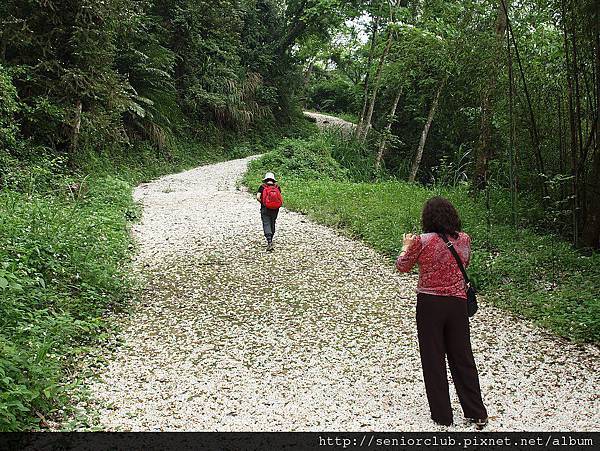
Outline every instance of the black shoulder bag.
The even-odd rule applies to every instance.
[[[453,245],[449,240],[445,234],[439,234],[454,257],[464,278],[467,288],[466,295],[467,293],[467,312],[469,317],[474,316],[478,309],[476,294],[476,290],[472,286],[469,278],[461,259]]]

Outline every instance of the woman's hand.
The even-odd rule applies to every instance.
[[[399,256],[396,261],[396,268],[401,272],[409,272],[417,261],[419,253],[417,248],[419,245],[419,236],[411,233],[403,233],[403,244],[402,249]]]
[[[406,233],[404,234],[403,235],[403,251],[405,251],[409,249],[416,241],[418,237],[415,235],[411,233]]]

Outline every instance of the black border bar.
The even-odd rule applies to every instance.
[[[207,433],[203,432],[166,433],[143,432],[137,433],[115,432],[97,432],[63,433],[40,432],[36,433],[0,433],[0,451],[138,451],[153,451],[174,450],[191,451],[204,450],[227,451],[282,450],[290,451],[303,450],[341,451],[348,450],[485,450],[587,450],[600,449],[600,432],[579,433],[575,432],[503,432],[487,433],[482,432],[466,433],[388,433],[368,432],[364,433],[348,432],[304,432],[300,433],[274,432],[245,433],[241,432],[226,433],[222,432]]]

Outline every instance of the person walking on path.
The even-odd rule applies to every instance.
[[[276,220],[283,201],[281,193],[281,189],[277,183],[274,174],[271,172],[266,173],[262,183],[258,190],[256,197],[261,204],[261,216],[264,234],[267,241],[267,251],[273,251],[273,238],[275,234]]]
[[[445,357],[447,357],[452,377],[465,418],[480,429],[487,425],[488,415],[482,400],[478,374],[471,346],[465,282],[456,260],[442,238],[445,234],[458,253],[465,267],[469,264],[471,249],[471,238],[461,231],[461,222],[457,211],[449,201],[441,197],[434,197],[427,201],[422,212],[423,235],[404,234],[402,250],[395,264],[399,272],[409,272],[417,262],[419,269],[419,279],[417,289],[417,300],[416,317],[419,347],[424,381],[432,420],[439,424],[450,425],[454,422],[449,394]]]

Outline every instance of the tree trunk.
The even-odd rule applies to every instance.
[[[402,92],[400,88],[394,100],[389,116],[386,128],[381,140],[375,163],[375,169],[379,170],[385,154],[388,139],[391,134],[392,125],[394,121],[397,108]]]
[[[364,141],[368,134],[371,124],[375,104],[381,79],[382,71],[388,54],[391,48],[393,41],[393,33],[391,29],[388,32],[388,36],[385,48],[380,58],[377,69],[373,85],[372,92],[366,116],[362,122],[360,133],[356,135],[360,141]]]
[[[80,132],[81,122],[82,108],[82,104],[81,100],[77,100],[75,107],[75,114],[71,137],[70,150],[70,154],[73,155],[76,153],[78,146],[78,141]]]
[[[427,137],[438,105],[440,96],[443,89],[448,78],[445,78],[440,84],[437,91],[431,107],[429,113],[427,121],[422,132],[418,148],[413,160],[409,177],[409,182],[415,182],[416,176],[422,157]]]
[[[315,59],[311,60],[307,69],[304,74],[304,86],[306,87],[308,84],[310,80],[310,78],[313,72],[315,63]]]
[[[557,104],[558,120],[559,146],[559,173],[562,175],[566,175],[566,168],[565,161],[566,147],[565,143],[566,139],[564,133],[564,122],[562,108],[563,101],[561,92],[559,93],[557,98],[558,98]],[[561,200],[565,199],[566,195],[565,184],[561,182],[560,191]]]
[[[570,3],[572,12],[571,31],[572,46],[571,44],[572,58],[571,62],[573,67],[572,71],[575,105],[575,124],[577,135],[579,168],[577,171],[577,176],[576,181],[579,201],[578,205],[577,216],[578,227],[580,230],[585,218],[586,202],[585,170],[581,166],[585,164],[585,160],[583,148],[582,115],[580,88],[580,76],[579,63],[575,17],[575,9],[572,0]]]
[[[303,91],[302,102],[303,108],[306,108],[307,104],[308,97],[307,92],[310,81],[310,79],[314,70],[315,63],[315,59],[312,59],[310,62],[308,67],[304,74],[303,87]]]
[[[531,98],[520,55],[519,50],[511,23],[507,17],[507,27],[512,41],[519,70],[520,77],[523,84],[523,90],[525,95],[529,116],[530,125],[529,130],[534,149],[534,153],[537,166],[537,170],[542,193],[542,203],[546,204],[548,197],[548,189],[545,178],[545,167],[541,151],[541,145],[536,121],[533,109]],[[502,4],[505,5],[505,0],[501,0]]]
[[[474,180],[474,189],[481,190],[487,183],[488,164],[492,156],[491,142],[493,110],[492,109],[492,96],[496,88],[497,80],[499,75],[498,64],[493,60],[489,79],[483,93],[481,107],[482,111],[479,140],[475,149],[476,164]],[[496,25],[497,52],[492,53],[499,53],[503,47],[504,37],[506,32],[508,19],[504,4],[504,0],[500,0],[497,16]]]
[[[589,198],[586,221],[582,231],[581,241],[581,245],[595,249],[600,249],[600,151],[596,150],[594,158],[593,168],[591,180],[591,195]]]
[[[567,87],[570,139],[571,166],[572,186],[572,201],[571,206],[573,242],[574,246],[578,248],[579,240],[579,226],[578,213],[579,207],[578,180],[578,169],[579,165],[578,160],[578,152],[577,133],[575,123],[575,117],[573,97],[573,80],[572,67],[570,63],[570,57],[567,26],[567,12],[565,0],[561,0],[564,42],[566,71],[567,79]]]
[[[360,114],[359,121],[356,129],[356,133],[357,139],[362,133],[362,128],[367,109],[369,96],[369,91],[370,71],[374,55],[376,45],[376,41],[378,32],[379,18],[377,15],[374,19],[373,31],[372,33],[367,65],[367,71],[365,77],[365,83],[363,97],[363,105],[362,110]]]
[[[289,25],[284,36],[278,45],[277,52],[280,55],[284,55],[293,45],[298,37],[304,32],[307,27],[307,23],[301,19],[304,12],[307,6],[307,1],[305,0],[297,4],[295,10],[287,17],[289,17],[288,21]]]
[[[514,105],[515,89],[512,52],[510,38],[509,34],[506,34],[507,48],[508,77],[509,83],[509,137],[510,169],[510,182],[511,204],[512,220],[514,229],[518,230],[517,205],[516,167],[515,147],[516,125],[514,111]]]
[[[582,233],[582,244],[593,249],[600,249],[600,141],[600,124],[596,123],[595,130],[591,133],[595,133],[593,142],[594,148],[594,153],[592,173],[590,178],[591,184],[591,193],[588,204],[586,221]],[[600,16],[596,16],[596,36],[595,73],[596,77],[595,81],[596,87],[596,115],[599,115],[600,101]]]

